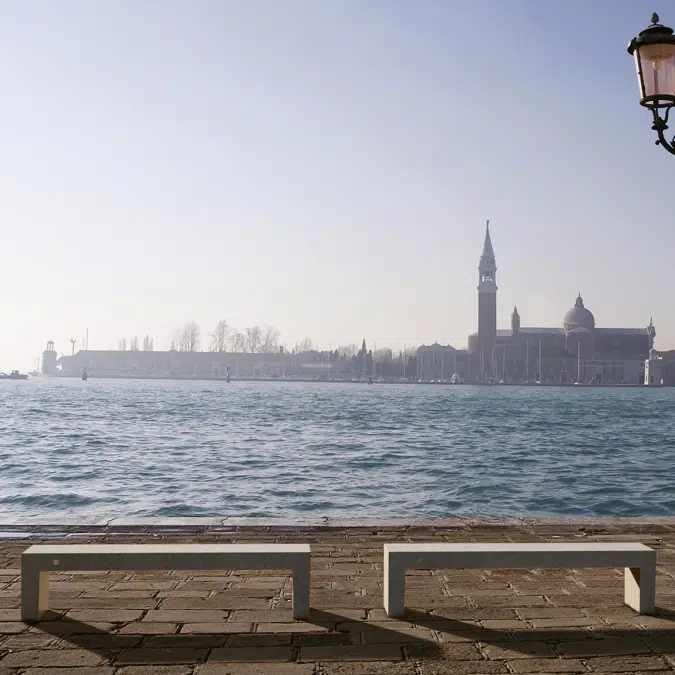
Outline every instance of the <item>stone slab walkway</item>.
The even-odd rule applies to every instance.
[[[675,673],[675,519],[654,521],[443,521],[405,525],[374,523],[363,527],[325,524],[276,526],[187,522],[175,524],[0,527],[0,675],[455,675],[517,673]],[[51,575],[52,614],[42,623],[28,627],[19,621],[20,553],[29,544],[43,542],[300,542],[312,544],[312,616],[309,622],[292,621],[289,574],[282,572],[183,573],[75,573]],[[389,621],[382,608],[382,544],[393,541],[508,542],[551,541],[639,541],[658,550],[657,616],[642,617],[623,605],[623,570],[444,570],[411,572],[407,583],[407,619]]]

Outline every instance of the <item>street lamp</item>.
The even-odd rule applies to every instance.
[[[661,145],[670,153],[675,154],[675,135],[669,142],[664,133],[668,128],[668,117],[675,104],[675,36],[672,29],[659,23],[659,17],[655,12],[651,18],[652,24],[631,40],[627,51],[634,56],[638,79],[641,105],[652,111],[654,123],[652,127],[658,137],[656,144]]]

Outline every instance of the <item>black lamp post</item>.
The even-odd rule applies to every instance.
[[[641,105],[652,111],[654,123],[652,129],[657,132],[658,139],[656,143],[675,155],[675,136],[669,141],[664,134],[668,129],[668,120],[670,112],[675,106],[675,36],[672,29],[659,23],[659,15],[652,14],[652,24],[631,40],[627,51],[634,56],[639,84]]]

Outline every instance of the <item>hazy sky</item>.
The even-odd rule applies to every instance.
[[[655,146],[648,112],[639,106],[636,76],[625,46],[657,10],[666,24],[675,25],[675,8],[664,0],[210,0],[5,0],[0,11],[0,251],[0,370],[32,368],[49,338],[60,352],[69,352],[71,335],[81,340],[88,327],[91,348],[114,348],[121,336],[153,334],[156,348],[164,348],[173,330],[193,318],[207,334],[221,317],[241,328],[254,323],[277,325],[289,345],[307,335],[326,347],[366,340],[395,347],[437,340],[464,347],[477,319],[477,265],[488,217],[498,264],[498,323],[505,328],[516,303],[524,325],[559,325],[580,290],[599,326],[643,327],[654,317],[659,349],[675,347],[673,284],[675,158]]]

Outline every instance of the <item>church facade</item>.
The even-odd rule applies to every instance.
[[[585,306],[580,293],[571,309],[564,314],[561,327],[523,327],[517,308],[513,310],[510,329],[498,329],[496,319],[497,300],[496,261],[490,235],[488,221],[482,254],[479,261],[478,306],[478,331],[468,337],[468,375],[470,381],[515,383],[536,382],[551,384],[595,383],[600,384],[640,384],[644,382],[645,363],[653,347],[655,331],[652,321],[646,328],[596,328],[594,315]]]

